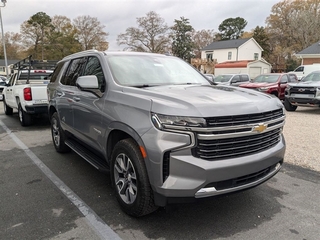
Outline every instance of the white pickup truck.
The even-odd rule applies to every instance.
[[[27,126],[32,124],[33,120],[33,116],[40,114],[45,114],[48,112],[47,85],[49,81],[48,76],[54,71],[50,70],[22,70],[12,74],[8,83],[5,87],[3,91],[3,97],[4,111],[6,115],[13,115],[13,109],[18,109],[19,120],[22,126]]]

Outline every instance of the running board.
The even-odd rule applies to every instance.
[[[105,172],[109,172],[110,170],[109,166],[106,161],[102,158],[98,157],[98,156],[91,152],[83,146],[77,142],[71,139],[69,139],[65,141],[65,144],[94,167],[100,171]]]

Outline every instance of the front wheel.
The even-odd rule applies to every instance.
[[[32,124],[32,116],[24,111],[22,108],[21,104],[19,102],[18,108],[18,112],[20,124],[23,126],[28,126]]]
[[[117,143],[114,148],[111,159],[111,179],[113,187],[114,187],[117,199],[123,211],[129,215],[136,217],[142,216],[150,213],[156,210],[157,208],[154,203],[153,192],[150,185],[146,169],[145,163],[139,148],[133,139],[124,139]]]
[[[297,108],[297,106],[292,105],[287,98],[286,100],[285,98],[284,105],[285,109],[288,111],[295,111]]]
[[[61,127],[60,124],[59,118],[57,112],[56,112],[52,115],[51,120],[51,131],[53,143],[56,150],[56,151],[62,153],[71,151],[70,150],[70,149],[65,143],[66,138],[65,133]]]

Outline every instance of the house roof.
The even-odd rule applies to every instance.
[[[317,42],[303,50],[295,54],[298,55],[313,54],[320,54],[320,41]]]
[[[206,50],[211,50],[224,49],[237,48],[244,44],[246,42],[250,40],[252,38],[246,38],[242,39],[226,40],[213,42],[207,46],[202,49],[203,51]]]
[[[239,61],[229,61],[220,63],[215,65],[215,68],[246,68],[248,64],[249,63],[254,61],[252,60],[243,60]]]
[[[14,64],[20,60],[7,60],[7,64],[10,65],[10,64]],[[5,60],[4,59],[0,59],[0,66],[5,66]]]
[[[271,64],[267,62],[263,59],[259,60],[248,60],[230,61],[222,62],[218,64],[215,64],[215,68],[247,68],[250,64],[250,66],[259,62],[262,63],[269,65],[271,68]]]

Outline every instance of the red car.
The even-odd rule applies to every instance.
[[[285,90],[287,86],[287,83],[293,83],[298,82],[298,79],[296,75],[291,73],[269,73],[267,74],[262,74],[253,79],[251,83],[243,84],[239,85],[239,87],[248,88],[256,90],[277,96],[280,100],[284,100],[285,94]]]

